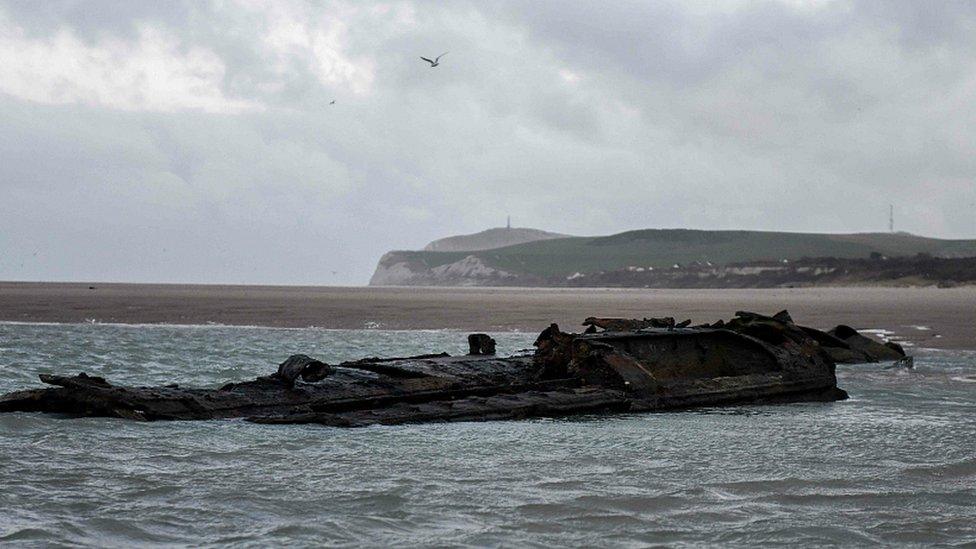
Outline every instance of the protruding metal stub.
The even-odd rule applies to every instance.
[[[495,355],[496,351],[496,344],[495,340],[486,334],[482,333],[476,333],[468,335],[469,351],[469,355]]]

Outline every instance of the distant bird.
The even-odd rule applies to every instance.
[[[439,65],[439,59],[448,53],[449,52],[444,52],[433,60],[430,59],[422,56],[420,58],[425,61],[429,63],[430,63],[431,68],[435,67]]]
[[[332,100],[329,104],[330,105],[334,105],[336,102],[336,100]]]

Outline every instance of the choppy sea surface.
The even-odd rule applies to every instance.
[[[0,414],[0,544],[124,546],[142,545],[523,546],[643,546],[656,544],[821,546],[825,545],[976,545],[976,352],[914,349],[916,370],[885,370],[883,365],[840,366],[839,383],[852,397],[848,402],[739,407],[667,413],[547,420],[370,427],[350,430],[306,425],[268,426],[235,421],[135,423],[116,419],[64,419],[35,414]],[[0,392],[39,386],[38,373],[83,371],[123,383],[213,386],[269,373],[288,355],[300,352],[328,361],[435,351],[464,352],[463,332],[98,325],[0,324]],[[528,347],[536,334],[494,333],[502,353]]]

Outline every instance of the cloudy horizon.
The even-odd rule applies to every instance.
[[[384,251],[419,248],[437,238],[512,224],[568,234],[595,235],[644,228],[741,229],[820,232],[879,232],[887,229],[889,203],[895,208],[896,229],[941,238],[976,238],[976,106],[976,4],[961,2],[727,1],[705,7],[696,3],[430,2],[104,2],[0,0],[0,280],[52,280],[219,283],[365,284]],[[418,58],[447,52],[440,66],[432,68]]]

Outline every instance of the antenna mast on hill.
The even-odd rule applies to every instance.
[[[893,206],[891,203],[889,206],[889,232],[894,233],[894,223],[893,210]]]

